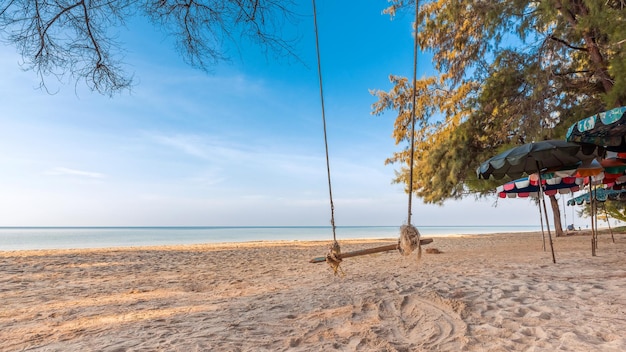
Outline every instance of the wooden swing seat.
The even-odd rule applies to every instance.
[[[377,253],[395,250],[399,249],[398,248],[398,243],[394,244],[382,246],[366,249],[349,252],[343,253],[342,252],[339,256],[340,259]],[[310,260],[310,263],[319,263],[326,262],[326,255],[321,257],[316,257]],[[430,238],[420,239],[420,245],[424,245],[432,243],[433,239]]]

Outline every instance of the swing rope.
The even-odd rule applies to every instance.
[[[414,43],[413,78],[412,84],[413,86],[412,107],[411,114],[411,127],[410,150],[410,162],[409,185],[408,210],[407,225],[411,226],[412,206],[413,180],[414,162],[414,143],[415,137],[416,103],[417,87],[416,89],[417,73],[418,49],[418,24],[419,4],[419,0],[416,0],[415,25]]]
[[[342,271],[339,266],[342,260],[340,247],[336,237],[336,229],[334,215],[334,206],[332,192],[331,175],[330,170],[329,151],[327,138],[327,134],[324,99],[323,88],[323,84],[320,53],[319,38],[315,0],[312,0],[313,13],[315,33],[315,38],[317,58],[317,64],[319,83],[319,88],[321,104],[324,139],[326,163],[331,215],[331,222],[333,237],[333,242],[329,248],[329,252],[326,257],[326,260],[332,268],[335,274],[337,274]]]
[[[411,118],[410,174],[407,224],[402,226],[400,230],[401,234],[397,245],[392,245],[346,253],[342,255],[339,244],[336,238],[336,229],[334,215],[334,206],[333,202],[329,155],[323,88],[323,83],[321,65],[321,59],[319,41],[319,35],[316,8],[316,1],[312,0],[313,13],[317,59],[317,64],[322,115],[328,185],[331,214],[331,221],[333,236],[333,243],[330,245],[328,254],[324,257],[313,258],[310,262],[317,263],[325,260],[331,267],[336,275],[344,273],[340,267],[342,259],[354,256],[377,253],[390,250],[397,249],[403,255],[409,255],[413,250],[418,249],[418,261],[421,256],[421,244],[431,243],[433,239],[427,239],[421,240],[419,232],[415,227],[411,225],[411,219],[413,184],[413,170],[415,147],[415,111],[417,90],[416,86],[417,76],[418,32],[419,0],[416,0],[414,54],[413,71],[413,96]]]
[[[414,41],[413,79],[412,83],[413,87],[411,117],[410,154],[408,198],[408,207],[407,224],[400,227],[400,237],[398,243],[398,250],[403,255],[410,255],[417,247],[418,253],[418,261],[421,257],[421,244],[419,231],[411,224],[412,208],[413,180],[414,167],[415,139],[416,107],[416,101],[417,89],[416,85],[417,79],[418,49],[418,31],[419,9],[419,0],[415,0],[415,4]]]

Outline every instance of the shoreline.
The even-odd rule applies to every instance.
[[[345,259],[341,265],[344,276],[334,276],[329,265],[308,263],[311,258],[326,254],[329,241],[279,241],[165,246],[0,252],[0,339],[0,351],[169,350],[271,351],[364,350],[393,351],[464,350],[468,351],[587,350],[626,351],[626,259],[626,233],[615,233],[615,245],[608,234],[600,234],[598,256],[592,258],[589,239],[585,234],[553,238],[557,262],[553,265],[549,251],[542,251],[541,231],[433,238],[418,262],[416,254],[404,257],[395,251]],[[398,240],[394,239],[339,240],[343,251],[358,250]],[[425,251],[436,247],[438,254]]]
[[[332,239],[330,228],[316,227],[230,228],[215,227],[209,228],[84,228],[0,229],[0,250],[23,250],[52,249],[133,247],[163,245],[178,245],[233,242],[238,243],[263,240],[270,241],[314,241]],[[489,226],[472,228],[460,227],[455,228],[445,227],[438,227],[431,229],[420,228],[422,235],[435,237],[454,236],[461,234],[482,234],[487,233],[540,231],[533,226],[513,229]],[[339,228],[337,232],[337,239],[366,239],[397,238],[399,234],[399,227],[373,227],[364,226]]]
[[[302,240],[296,239],[279,239],[273,240],[268,240],[219,241],[209,242],[170,244],[142,245],[124,245],[124,244],[109,246],[82,247],[64,248],[43,248],[21,249],[12,249],[4,250],[0,248],[0,253],[11,252],[63,251],[78,251],[101,250],[130,250],[153,249],[163,249],[167,248],[176,249],[182,249],[194,247],[227,247],[238,246],[243,247],[254,246],[255,244],[264,245],[290,245],[288,244],[310,246],[331,243],[333,239],[306,239]],[[469,233],[431,234],[433,235],[421,234],[421,238],[431,238],[435,239],[442,238],[455,238],[509,234],[515,235],[534,234],[541,234],[541,231],[520,231],[518,232]],[[364,242],[376,243],[381,242],[393,242],[398,240],[398,237],[374,237],[352,238],[341,238],[338,236],[337,242],[353,243]]]
[[[325,240],[323,239],[308,240],[288,239],[280,239],[278,240],[259,240],[211,242],[184,244],[133,245],[125,245],[101,247],[50,248],[32,249],[16,249],[4,250],[0,249],[0,254],[15,252],[34,252],[32,253],[51,251],[69,252],[82,251],[117,250],[122,251],[145,250],[177,250],[196,249],[241,248],[259,246],[280,246],[284,245],[303,246],[309,246],[326,245],[332,242],[332,239]],[[542,231],[521,231],[519,232],[470,233],[435,234],[433,235],[421,235],[422,238],[431,238],[435,240],[443,238],[455,238],[518,235],[541,235]],[[365,237],[363,238],[354,238],[336,239],[340,243],[388,243],[397,242],[398,238],[388,237],[373,238]],[[583,229],[584,230],[565,231],[565,236],[558,237],[560,238],[574,236],[591,236],[591,230]],[[609,228],[599,228],[598,233],[601,235],[610,234]],[[558,238],[552,233],[553,239]],[[544,232],[547,240],[547,231]]]

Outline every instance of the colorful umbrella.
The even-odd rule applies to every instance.
[[[543,240],[543,246],[545,251],[545,236],[543,233],[543,223],[541,206],[543,205],[544,213],[546,212],[545,201],[541,195],[554,195],[558,193],[565,194],[575,192],[580,189],[580,185],[585,179],[573,177],[555,177],[548,179],[544,179],[539,175],[533,175],[512,181],[498,187],[496,190],[500,198],[512,198],[521,197],[519,198],[534,197],[539,198],[540,202],[538,206],[541,224]],[[546,222],[548,229],[548,233],[550,241],[550,246],[554,263],[556,262],[550,230],[550,227],[546,213]]]
[[[492,176],[496,179],[500,179],[506,176],[513,178],[518,178],[524,174],[539,173],[539,179],[541,179],[541,174],[544,169],[559,168],[577,164],[581,161],[595,158],[597,151],[597,147],[592,145],[582,145],[559,140],[546,140],[538,142],[525,144],[508,150],[495,156],[480,164],[476,171],[478,178],[487,179]],[[553,245],[544,197],[539,196],[539,199],[543,206],[547,224],[553,263],[556,263]],[[543,189],[539,187],[539,194],[542,194]]]
[[[600,163],[594,159],[586,161],[581,165],[577,168],[576,177],[588,177],[593,176],[599,179],[603,179],[604,174],[603,173],[604,169]]]
[[[626,106],[599,113],[581,120],[569,127],[565,138],[569,142],[592,144],[605,147],[608,151],[622,152],[626,151],[626,117]]]
[[[595,200],[602,202],[604,202],[608,199],[626,191],[626,190],[615,190],[603,188],[598,188],[592,191],[595,196]],[[576,205],[580,205],[584,203],[589,204],[591,200],[590,191],[584,194],[576,197],[572,199],[568,200],[567,205],[571,206]]]
[[[601,166],[604,168],[605,173],[610,174],[623,174],[626,169],[626,163],[623,161],[617,158],[605,158],[600,161]]]
[[[513,198],[518,197],[523,198],[531,196],[534,197],[539,197],[539,187],[537,182],[533,182],[531,178],[526,177],[513,181],[509,182],[501,186],[496,189],[500,198]],[[561,194],[567,194],[579,191],[583,180],[575,177],[566,177],[562,178],[559,177],[542,181],[543,185],[543,194],[550,196],[558,193]]]

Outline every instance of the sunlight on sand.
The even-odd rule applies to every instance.
[[[541,233],[525,233],[436,238],[420,261],[391,252],[344,259],[341,266],[347,276],[335,277],[327,264],[308,264],[309,259],[325,254],[328,243],[289,241],[113,249],[24,251],[0,252],[0,338],[2,351],[28,350],[212,350],[229,351],[284,350],[413,351],[417,350],[518,351],[531,350],[626,351],[626,262],[626,234],[615,234],[615,245],[608,235],[601,235],[597,258],[591,256],[589,236],[581,235],[555,238],[556,264],[552,264],[550,252],[542,250]],[[340,241],[344,252],[391,243],[387,240]]]

